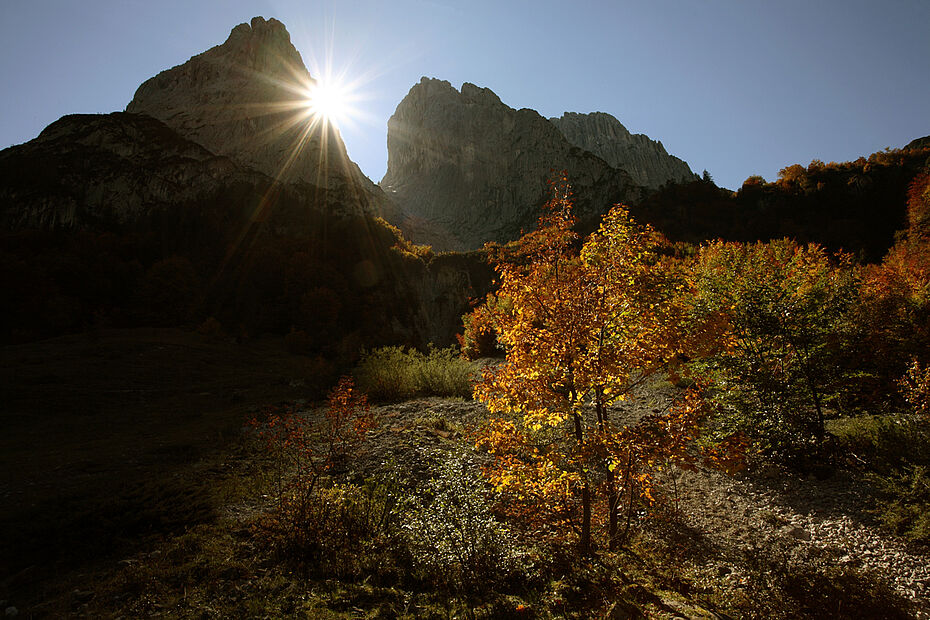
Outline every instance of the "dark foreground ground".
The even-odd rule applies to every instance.
[[[311,393],[312,361],[287,353],[280,338],[238,344],[228,338],[170,329],[138,329],[105,331],[0,348],[0,545],[0,597],[10,605],[28,606],[56,598],[61,581],[74,570],[88,570],[109,559],[139,549],[159,537],[214,519],[222,484],[235,467],[228,449],[239,438],[246,415],[265,404],[302,399]]]
[[[273,497],[272,463],[244,430],[244,422],[269,404],[293,403],[309,416],[319,416],[316,400],[333,380],[330,369],[309,358],[288,353],[280,339],[243,341],[186,330],[108,330],[0,349],[0,614],[13,606],[19,617],[73,617],[544,618],[745,618],[788,617],[883,618],[929,617],[930,561],[925,550],[909,547],[878,529],[869,513],[870,490],[854,472],[838,469],[824,481],[769,467],[731,477],[704,469],[667,472],[666,490],[676,503],[661,519],[643,521],[635,539],[621,552],[562,570],[555,563],[532,582],[478,595],[444,594],[397,576],[379,579],[343,577],[296,570],[263,547],[254,527]],[[468,429],[488,416],[483,406],[470,400],[426,398],[374,408],[380,424],[352,465],[363,476],[377,474],[386,462],[416,484],[428,480],[445,454],[469,449]],[[657,382],[622,406],[631,418],[662,408],[676,388]]]

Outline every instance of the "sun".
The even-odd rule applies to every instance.
[[[346,88],[336,81],[329,81],[318,80],[307,88],[305,104],[307,114],[315,120],[325,124],[332,125],[338,128],[340,124],[347,120],[350,113],[349,93]]]

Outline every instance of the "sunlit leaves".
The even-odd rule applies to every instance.
[[[923,366],[917,360],[913,360],[901,382],[901,388],[908,403],[912,406],[914,410],[930,419],[930,366]]]
[[[660,369],[674,371],[683,355],[694,349],[711,349],[725,322],[717,317],[695,322],[690,307],[691,284],[680,264],[661,255],[664,239],[650,228],[637,225],[622,206],[616,206],[604,217],[601,227],[580,246],[572,227],[570,192],[564,178],[554,183],[553,196],[536,230],[509,246],[489,248],[500,284],[493,302],[480,309],[483,323],[493,326],[507,357],[502,365],[487,369],[474,394],[493,412],[506,416],[506,420],[493,421],[479,437],[478,444],[497,456],[496,465],[488,471],[497,488],[511,500],[509,509],[524,511],[523,518],[541,519],[552,530],[566,530],[552,524],[572,524],[583,552],[589,548],[595,491],[602,488],[610,545],[618,539],[617,515],[620,496],[653,501],[653,471],[676,460],[687,460],[685,446],[695,438],[697,420],[703,415],[696,396],[680,410],[666,416],[652,416],[631,427],[612,423],[610,406],[622,400],[640,382]]]

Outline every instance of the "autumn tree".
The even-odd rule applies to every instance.
[[[777,184],[785,189],[798,188],[805,186],[808,181],[808,174],[806,169],[799,164],[794,164],[781,169],[778,174]]]
[[[816,244],[803,246],[784,238],[773,242],[748,244],[717,242],[702,246],[694,264],[698,301],[696,311],[700,314],[725,315],[729,328],[728,348],[707,365],[716,372],[723,388],[722,397],[731,412],[730,421],[733,427],[750,433],[762,449],[769,452],[790,451],[812,440],[819,442],[824,438],[826,411],[837,392],[841,377],[837,375],[836,355],[846,315],[857,295],[858,279],[850,256],[841,253],[832,257]]]
[[[568,183],[563,178],[553,186],[553,195],[536,230],[509,246],[489,248],[500,280],[495,302],[481,309],[506,353],[506,362],[488,370],[474,392],[492,412],[507,416],[490,424],[478,442],[501,458],[492,476],[499,489],[520,500],[529,500],[537,511],[577,528],[581,553],[591,550],[592,512],[598,487],[603,489],[608,535],[612,548],[619,540],[618,510],[621,496],[633,487],[635,466],[664,454],[682,456],[685,451],[668,449],[671,444],[693,437],[693,423],[667,425],[668,434],[657,433],[649,445],[636,432],[612,419],[610,406],[626,397],[637,384],[657,371],[674,366],[683,347],[699,334],[683,329],[687,312],[681,301],[685,283],[680,273],[658,255],[660,236],[649,228],[636,225],[622,206],[616,206],[606,215],[600,228],[578,249]],[[693,401],[679,416],[696,419],[699,409]],[[576,498],[581,509],[580,521],[573,517]]]
[[[869,361],[869,383],[874,394],[894,394],[896,383],[913,363],[927,364],[930,360],[930,223],[930,172],[926,169],[911,182],[908,194],[908,228],[880,264],[866,268],[857,314],[861,345],[858,354]]]
[[[497,296],[492,293],[479,305],[463,317],[464,331],[456,336],[463,356],[471,360],[499,355],[501,351],[498,346],[493,321],[493,314],[489,309],[499,302]]]

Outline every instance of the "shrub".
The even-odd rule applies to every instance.
[[[338,483],[327,486],[313,485],[291,486],[281,498],[281,502],[275,511],[264,516],[256,526],[260,539],[281,555],[314,570],[342,577],[357,576],[383,567],[365,565],[374,557],[373,550],[396,551],[403,543],[399,527],[400,505],[397,487],[389,478],[367,481],[362,484]]]
[[[930,473],[927,466],[917,465],[909,465],[887,476],[872,476],[884,499],[875,511],[883,524],[896,533],[914,541],[930,543]]]
[[[349,378],[343,377],[330,393],[327,407],[322,420],[315,421],[293,408],[267,408],[264,421],[253,419],[250,423],[277,463],[276,506],[256,524],[262,538],[274,549],[292,558],[321,560],[338,557],[340,553],[351,551],[353,542],[376,533],[375,523],[382,525],[394,504],[391,494],[374,486],[362,491],[357,486],[334,484],[329,474],[346,462],[357,449],[360,441],[375,425],[365,395],[358,391]]]
[[[930,542],[930,423],[920,415],[899,415],[863,416],[836,424],[833,431],[837,436],[844,453],[850,455],[855,462],[866,469],[868,477],[875,485],[879,493],[872,510],[882,524],[893,532],[915,541]]]
[[[837,420],[831,426],[831,433],[836,436],[842,453],[849,455],[852,461],[862,466],[868,471],[884,474],[905,468],[908,463],[930,464],[930,426],[918,416],[895,414],[872,416],[862,416]]]
[[[363,352],[362,357],[353,373],[359,385],[376,401],[397,401],[411,398],[418,392],[414,370],[417,360],[416,351],[397,346],[391,346]]]
[[[431,346],[426,355],[420,355],[416,368],[417,379],[419,390],[425,395],[443,396],[447,397],[458,396],[466,397],[471,395],[473,367],[457,353],[453,348],[437,349]]]
[[[463,317],[464,333],[457,336],[463,355],[468,359],[477,359],[485,357],[499,357],[503,352],[497,341],[492,315],[489,309],[489,305],[501,303],[493,295],[489,295],[488,300]]]
[[[468,591],[500,580],[516,569],[521,556],[507,527],[492,516],[487,484],[479,476],[474,465],[462,454],[452,454],[443,461],[434,478],[427,483],[425,491],[413,503],[410,519],[405,527],[408,537],[408,544],[416,566],[428,580],[436,582],[453,590]]]

